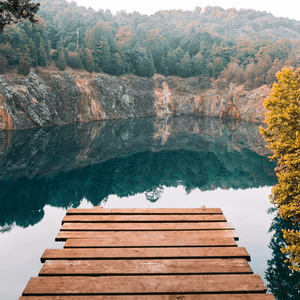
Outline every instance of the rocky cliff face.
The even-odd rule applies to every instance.
[[[152,78],[142,78],[131,75],[119,77],[102,74],[91,74],[85,71],[76,71],[69,69],[64,72],[42,68],[38,68],[27,76],[23,76],[13,73],[0,76],[0,130],[10,130],[25,129],[99,120],[137,118],[155,115],[197,114],[209,116],[214,116],[260,122],[264,120],[264,114],[263,99],[269,95],[270,89],[267,85],[251,91],[246,91],[243,86],[237,86],[232,85],[226,91],[219,91],[213,88],[203,89],[203,79],[194,78],[165,77],[157,74]]]

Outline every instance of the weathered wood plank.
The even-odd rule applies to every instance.
[[[143,209],[139,208],[127,209],[111,209],[107,208],[103,209],[102,207],[94,207],[90,209],[70,209],[67,211],[67,215],[76,214],[76,215],[81,214],[120,214],[124,215],[128,214],[132,215],[136,214],[140,215],[144,214],[149,215],[164,214],[162,215],[173,214],[181,214],[179,215],[187,214],[191,215],[192,214],[222,214],[222,210],[219,208],[204,208],[206,207],[200,208],[147,208]]]
[[[178,215],[174,214],[170,215],[152,215],[146,214],[148,215],[67,215],[63,218],[62,223],[69,222],[86,222],[90,223],[97,222],[153,222],[226,222],[226,219],[224,215],[220,214],[212,215],[214,214],[200,215]]]
[[[141,246],[177,246],[181,245],[192,246],[197,246],[202,244],[204,239],[208,241],[211,239],[216,240],[220,238],[233,238],[238,241],[237,233],[233,230],[208,230],[204,231],[130,231],[107,231],[60,231],[56,237],[55,241],[65,241],[68,239],[97,239],[99,243],[104,246],[128,246],[132,247]]]
[[[65,259],[69,260],[76,259],[120,259],[124,258],[129,259],[138,259],[161,258],[206,258],[244,258],[250,262],[250,257],[246,249],[242,247],[170,247],[166,248],[162,247],[160,248],[105,248],[89,249],[85,248],[81,249],[46,249],[41,257],[41,261],[52,260],[58,259],[59,260]]]
[[[39,294],[37,295],[85,294],[89,295],[94,294],[145,294],[149,293],[153,294],[168,293],[205,293],[228,292],[266,292],[266,287],[258,275],[248,274],[243,274],[235,275],[228,274],[224,275],[169,275],[133,276],[98,276],[94,277],[88,276],[55,276],[51,277],[45,276],[31,278],[22,295],[32,295]]]
[[[64,223],[60,230],[63,231],[110,231],[147,230],[157,231],[158,230],[215,230],[234,229],[232,223],[226,222],[194,222],[190,223],[186,222],[182,223],[150,223],[145,223]]]
[[[244,273],[253,273],[248,263],[245,259],[158,259],[146,260],[64,260],[50,260],[46,261],[39,274],[39,276],[44,275],[63,275],[67,276],[76,275],[107,275],[150,274],[199,274]]]
[[[215,241],[220,238],[233,238],[238,241],[238,237],[235,230],[206,230],[204,231],[155,231],[157,232],[149,231],[113,231],[109,232],[105,231],[60,231],[54,240],[59,241],[65,241],[68,239],[97,239],[102,246],[109,247],[138,247],[169,246],[198,246],[208,242],[211,244],[210,240]]]
[[[186,237],[181,239],[164,238],[148,239],[142,239],[134,238],[127,240],[120,238],[113,238],[93,239],[78,239],[68,238],[63,248],[109,248],[132,247],[198,247],[203,247],[210,246],[214,247],[223,246],[236,246],[236,241],[232,238],[200,238],[200,237],[193,239],[190,237]]]
[[[21,300],[180,300],[240,300],[275,300],[274,296],[270,294],[260,294],[257,293],[253,294],[207,294],[209,295],[202,294],[190,295],[192,294],[186,295],[182,294],[168,295],[137,295],[139,296],[131,295],[123,295],[117,296],[113,295],[113,296],[108,295],[102,296],[94,296],[90,295],[86,296],[24,296],[18,299]]]

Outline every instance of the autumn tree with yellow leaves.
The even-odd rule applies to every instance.
[[[274,151],[271,160],[277,160],[277,167],[275,170],[277,174],[278,182],[272,189],[271,197],[271,202],[275,205],[281,218],[291,220],[296,224],[300,225],[300,69],[297,69],[294,73],[293,68],[286,67],[276,74],[278,82],[273,84],[272,92],[268,98],[264,102],[265,107],[268,111],[266,117],[267,129],[260,128],[262,134],[268,143],[267,147]],[[289,258],[290,267],[296,271],[300,271],[300,230],[283,230],[284,237],[286,241],[286,246],[281,249],[283,252],[288,254]]]

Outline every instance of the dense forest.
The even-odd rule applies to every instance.
[[[65,0],[39,0],[38,23],[33,25],[27,20],[6,27],[0,33],[0,74],[17,65],[21,73],[28,72],[28,67],[56,65],[58,69],[63,70],[68,66],[74,69],[84,69],[90,72],[103,72],[115,75],[132,74],[151,77],[155,73],[185,77],[204,76],[215,82],[218,88],[226,87],[229,83],[244,84],[250,89],[266,84],[271,84],[276,80],[275,73],[284,66],[296,67],[300,60],[300,22],[283,18],[276,18],[269,13],[246,9],[237,10],[233,8],[225,10],[219,7],[208,6],[204,9],[196,7],[194,11],[171,10],[158,12],[149,16],[137,12],[129,13],[121,10],[114,15],[108,10],[95,11],[91,8],[80,7],[74,2],[69,3]]]

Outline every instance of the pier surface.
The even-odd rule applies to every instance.
[[[190,300],[275,300],[274,296],[266,293],[266,287],[259,275],[254,275],[248,263],[250,257],[245,248],[237,246],[238,237],[231,223],[227,222],[221,210],[217,208],[177,209],[104,209],[100,207],[89,209],[70,209],[62,221],[62,226],[55,241],[65,241],[64,249],[46,249],[41,258],[43,266],[38,276],[30,279],[20,300],[171,300],[179,299]]]

